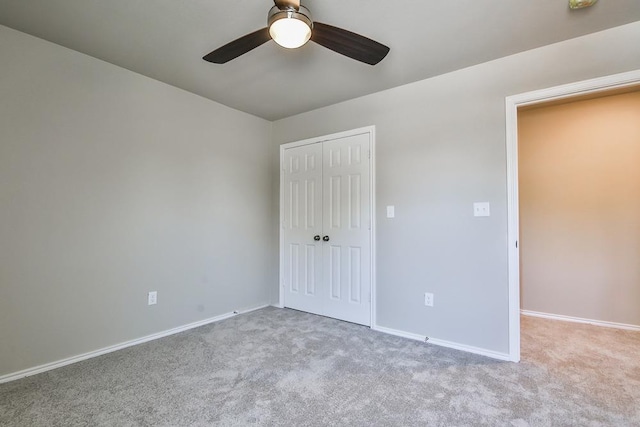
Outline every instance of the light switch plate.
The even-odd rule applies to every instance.
[[[395,216],[395,207],[391,205],[386,207],[386,214],[387,218],[394,218]]]
[[[479,217],[486,217],[490,216],[490,203],[488,202],[475,202],[473,206],[474,208],[474,216]]]

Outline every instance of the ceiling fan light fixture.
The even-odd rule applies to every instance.
[[[588,7],[593,5],[598,1],[596,0],[569,0],[569,3],[570,9],[578,9]]]
[[[223,64],[245,54],[271,40],[286,48],[292,49],[300,47],[310,41],[337,53],[369,65],[375,65],[385,58],[390,51],[389,47],[366,37],[341,28],[319,22],[313,22],[309,10],[300,5],[300,0],[274,0],[275,6],[269,11],[267,19],[267,26],[232,41],[216,49],[203,57],[205,61],[218,64]]]
[[[301,47],[308,42],[311,36],[312,26],[313,26],[308,9],[300,6],[299,10],[289,8],[282,10],[277,7],[273,7],[269,12],[268,19],[269,34],[276,43],[283,47],[292,49]]]

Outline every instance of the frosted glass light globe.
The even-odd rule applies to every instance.
[[[311,38],[311,29],[304,21],[293,18],[285,18],[274,21],[269,28],[269,32],[273,40],[281,46],[288,48],[298,48],[305,44]]]

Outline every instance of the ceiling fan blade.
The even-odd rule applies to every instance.
[[[300,6],[300,0],[274,0],[275,5],[281,10],[283,10],[287,8],[294,8],[295,10],[299,10]]]
[[[249,34],[248,34],[233,41],[215,50],[203,57],[206,61],[219,64],[223,64],[244,54],[263,44],[271,39],[268,28],[266,27]]]
[[[314,21],[311,40],[331,50],[356,60],[372,65],[379,63],[387,54],[390,50],[390,48],[382,44],[363,36],[340,28]]]

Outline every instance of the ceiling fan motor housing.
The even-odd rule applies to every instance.
[[[281,9],[277,6],[273,6],[270,10],[268,14],[267,24],[269,28],[276,21],[282,19],[296,19],[301,21],[305,23],[309,28],[313,29],[313,24],[310,11],[304,6],[299,6],[298,10],[292,7],[288,7],[284,9]]]

